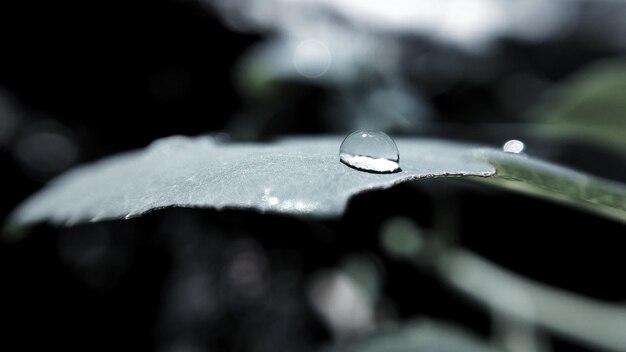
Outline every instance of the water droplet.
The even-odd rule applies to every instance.
[[[509,153],[520,154],[524,149],[524,143],[518,140],[508,140],[503,146],[503,151]]]
[[[386,134],[380,131],[358,130],[346,136],[340,147],[340,161],[349,166],[359,170],[380,173],[390,173],[400,171],[399,162],[399,153],[395,142]]]

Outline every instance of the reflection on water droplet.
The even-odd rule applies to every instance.
[[[524,149],[524,143],[518,140],[508,140],[503,146],[503,151],[505,152],[517,154],[521,153]]]
[[[399,153],[395,142],[386,134],[380,131],[357,130],[346,137],[340,147],[340,161],[347,165],[359,170],[380,173],[390,173],[400,171],[399,162]]]

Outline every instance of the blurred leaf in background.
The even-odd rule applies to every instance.
[[[609,59],[595,62],[581,69],[567,79],[561,82],[546,98],[543,104],[536,107],[534,114],[538,122],[548,124],[548,131],[559,137],[579,139],[603,147],[612,148],[626,156],[626,61],[619,59]]]

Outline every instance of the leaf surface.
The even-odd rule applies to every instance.
[[[545,162],[488,148],[439,140],[417,139],[396,139],[400,154],[401,172],[386,174],[370,173],[356,170],[339,161],[338,150],[342,139],[338,137],[298,137],[266,144],[250,143],[221,144],[210,137],[192,137],[174,136],[158,140],[143,150],[124,153],[73,169],[59,177],[21,204],[9,218],[9,227],[44,222],[60,225],[70,225],[83,222],[136,217],[155,209],[175,207],[250,209],[258,211],[317,218],[334,218],[342,215],[350,198],[362,192],[388,188],[402,182],[424,178],[462,176],[472,180],[480,179],[496,186],[509,188],[574,205],[622,221],[626,221],[626,189],[624,185],[604,180]]]

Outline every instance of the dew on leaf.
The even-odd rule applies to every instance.
[[[519,154],[524,150],[525,146],[523,142],[518,140],[513,139],[506,142],[503,146],[503,151],[506,152],[515,154]]]
[[[394,141],[388,135],[381,131],[357,130],[346,137],[341,144],[339,153],[340,157],[340,161],[349,166],[359,170],[380,173],[391,173],[400,171],[399,162],[399,154],[398,149]]]

